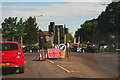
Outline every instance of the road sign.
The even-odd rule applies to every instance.
[[[60,44],[59,47],[59,48],[61,51],[65,51],[66,50],[66,46],[64,44]]]
[[[66,50],[66,46],[64,44],[60,44],[59,47],[61,54],[61,58],[64,58],[65,56]]]
[[[81,48],[77,48],[77,52],[81,52],[83,50]]]

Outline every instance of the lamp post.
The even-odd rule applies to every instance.
[[[52,39],[51,42],[53,48],[54,46],[54,34],[55,33],[51,32]]]
[[[58,27],[58,46],[60,43],[60,29]]]
[[[23,47],[23,35],[27,35],[27,33],[23,33],[22,35],[21,33],[21,41],[20,39],[21,43],[21,50]]]
[[[38,31],[38,36],[37,41],[39,46],[39,33]],[[34,16],[37,18],[44,16],[41,14],[42,15]]]

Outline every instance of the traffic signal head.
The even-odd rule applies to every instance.
[[[55,27],[50,25],[49,26],[49,34],[52,35],[55,33]]]
[[[38,38],[43,39],[45,38],[41,36]]]
[[[68,28],[65,28],[65,34],[68,34]]]
[[[40,47],[44,47],[44,42],[45,44],[44,38],[45,37],[41,36],[39,38],[39,45]]]

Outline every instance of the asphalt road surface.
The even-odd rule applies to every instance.
[[[81,53],[71,52],[68,58],[60,59],[51,59],[48,61],[39,61],[35,60],[39,55],[39,53],[25,53],[25,72],[22,74],[18,74],[18,72],[17,71],[12,69],[13,70],[4,70],[3,73],[2,77],[3,79],[6,78],[69,78],[67,79],[72,78],[118,78],[118,54],[102,54],[85,53]]]

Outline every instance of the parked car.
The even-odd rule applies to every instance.
[[[7,41],[3,42],[0,42],[0,57],[2,57],[2,60],[0,60],[0,66],[3,68],[9,68],[7,69],[14,67],[18,69],[19,69],[19,73],[24,73],[24,54],[20,48],[19,44],[16,42],[12,42]]]
[[[36,52],[40,49],[33,46],[27,46],[23,48],[23,51],[26,52],[30,52],[31,49],[32,52]]]

